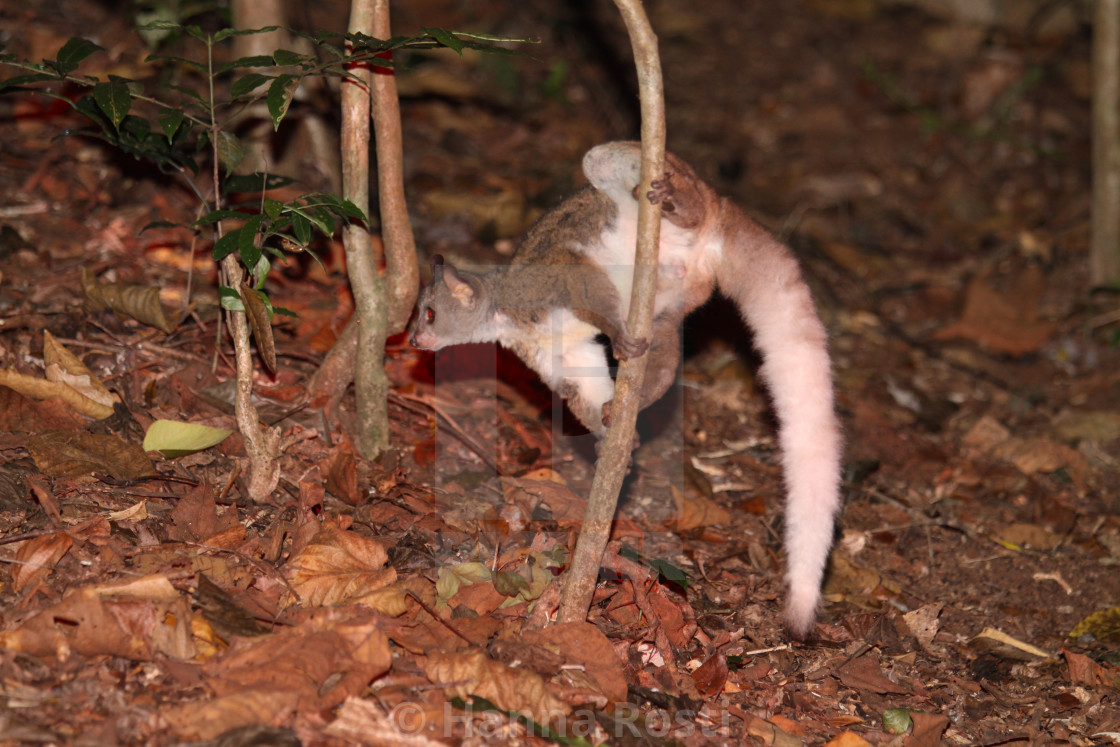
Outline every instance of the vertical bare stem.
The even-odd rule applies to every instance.
[[[1095,286],[1111,285],[1120,282],[1120,0],[1097,0],[1093,44],[1093,194],[1090,266],[1091,283]]]
[[[403,152],[400,113],[394,71],[383,68],[373,70],[371,85],[373,126],[376,142],[376,156],[380,213],[386,260],[386,278],[389,301],[388,334],[396,334],[405,328],[418,294],[419,276],[416,252],[404,191],[403,166]],[[391,39],[389,0],[373,0],[372,36],[382,39]]]
[[[617,506],[617,500],[630,458],[646,360],[644,356],[621,363],[611,407],[612,423],[603,442],[585,516],[559,605],[558,622],[585,621],[592,600],[596,578]],[[634,282],[628,323],[634,337],[648,338],[651,330],[656,287],[661,208],[643,197],[650,191],[650,182],[664,173],[665,123],[662,80],[657,41],[639,0],[615,0],[630,36],[637,69],[642,122],[642,170],[639,196],[638,241]]]
[[[368,227],[352,222],[343,227],[343,239],[351,286],[355,301],[358,330],[354,377],[358,419],[356,441],[358,451],[367,458],[374,458],[388,445],[387,380],[383,366],[387,323],[387,300],[384,281],[379,272],[372,249]],[[369,175],[368,171],[370,128],[369,68],[363,65],[350,69],[357,79],[344,79],[342,83],[342,120],[341,141],[344,196],[369,215]],[[353,0],[349,30],[372,36],[374,0]]]

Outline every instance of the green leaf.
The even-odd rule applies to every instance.
[[[224,129],[217,132],[216,149],[219,160],[226,170],[227,174],[231,173],[242,161],[245,157],[246,151],[240,140],[230,132]]]
[[[281,27],[275,25],[263,27],[256,29],[236,29],[228,28],[220,30],[214,34],[214,39],[215,43],[231,37],[253,35],[272,32],[277,30]]]
[[[202,227],[216,223],[223,220],[232,219],[246,219],[247,213],[231,209],[212,210],[194,222],[194,226],[198,227]]]
[[[156,420],[149,428],[143,443],[143,450],[148,451],[159,451],[169,458],[173,458],[201,451],[218,444],[232,434],[232,430],[215,428],[198,424],[167,420]]]
[[[293,318],[299,318],[297,313],[289,309],[282,307],[273,307],[274,313]]]
[[[288,50],[282,49],[278,49],[273,54],[272,58],[276,66],[298,66],[308,61],[314,61],[314,58]]]
[[[888,733],[893,734],[902,734],[908,731],[912,724],[912,720],[909,710],[904,708],[893,708],[884,710],[882,717],[883,730]]]
[[[204,107],[208,112],[209,108],[206,102],[200,93],[188,87],[167,83],[169,84],[165,84],[168,89],[173,90],[187,97],[192,99]]]
[[[181,24],[166,20],[157,19],[141,24],[137,25],[136,29],[141,32],[154,31],[179,31],[184,29]]]
[[[231,98],[236,99],[240,97],[248,95],[261,86],[273,79],[273,76],[266,75],[258,73],[249,73],[234,81],[230,89]]]
[[[301,214],[297,213],[291,213],[292,230],[297,239],[297,243],[306,246],[311,240],[311,225],[309,220]]]
[[[306,219],[308,234],[306,242],[301,239],[301,243],[308,243],[310,240],[310,228],[312,225],[321,233],[326,236],[331,236],[334,232],[334,227],[330,219],[328,214],[324,217],[323,211],[312,208],[306,208],[296,205],[291,205],[290,209],[292,213]],[[301,236],[299,227],[297,225],[295,216],[293,218],[293,230],[295,230],[297,236]]]
[[[0,92],[25,86],[31,84],[46,81],[53,81],[58,80],[56,76],[45,73],[34,73],[30,74],[16,76],[0,81]]]
[[[260,294],[268,309],[269,319],[272,317],[273,311],[270,299],[263,289],[264,284],[271,268],[271,264],[266,257],[262,256],[251,270],[254,280],[254,287]]]
[[[217,69],[218,75],[234,69],[252,67],[271,67],[273,64],[273,58],[268,55],[254,55],[240,58],[224,64]]]
[[[127,83],[122,79],[111,75],[111,81],[99,83],[92,88],[92,96],[100,109],[109,119],[115,128],[119,129],[120,125],[130,108],[132,98]]]
[[[508,571],[496,571],[493,575],[494,586],[497,592],[502,595],[508,597],[513,597],[524,591],[529,590],[529,582],[523,577],[517,573]]]
[[[214,245],[212,252],[212,259],[216,261],[220,261],[238,248],[240,237],[241,229],[235,229],[223,235]]]
[[[462,41],[449,32],[443,29],[424,27],[419,30],[434,39],[442,45],[452,50],[461,55],[464,46]]]
[[[208,34],[201,29],[198,25],[192,24],[190,25],[185,25],[181,27],[182,31],[188,35],[210,46],[211,42]]]
[[[129,139],[134,146],[142,146],[147,141],[151,134],[151,125],[147,120],[137,116],[132,115],[128,115],[123,120],[120,128],[122,135],[128,135],[128,140],[122,139],[122,143],[126,143]]]
[[[476,562],[470,562],[454,565],[445,565],[438,568],[436,586],[437,595],[436,602],[438,608],[446,608],[449,599],[454,596],[462,585],[468,585],[478,582],[489,581],[492,577],[489,569],[486,565]]]
[[[173,63],[173,65],[179,65],[189,67],[201,73],[205,74],[207,70],[206,66],[198,61],[176,56],[155,54],[151,54],[145,58],[145,63],[160,62],[164,62]]]
[[[185,115],[181,110],[168,110],[163,115],[159,116],[158,122],[161,129],[169,143],[173,142],[174,137],[182,123]]]
[[[244,313],[245,309],[240,296],[237,290],[231,287],[225,286],[220,286],[219,289],[220,302],[223,309],[230,311]]]
[[[187,228],[184,225],[176,222],[164,220],[159,220],[150,222],[142,227],[137,235],[141,235],[148,230],[175,228]]]
[[[238,242],[238,251],[243,263],[249,268],[254,268],[261,256],[261,250],[257,243],[257,234],[263,220],[263,215],[258,214],[250,217],[240,230]]]
[[[367,219],[361,210],[354,203],[347,199],[343,199],[340,204],[340,214],[347,218],[366,223]]]
[[[77,68],[80,62],[95,52],[105,48],[89,40],[77,36],[68,40],[59,51],[57,57],[52,66],[63,74],[68,74]],[[44,61],[51,65],[51,61]]]
[[[649,558],[642,555],[631,547],[623,545],[618,553],[625,558],[638,562],[658,572],[659,576],[668,582],[674,583],[684,589],[688,589],[691,584],[686,573],[676,566],[666,561],[655,558]]]
[[[267,105],[274,124],[274,129],[278,129],[281,121],[288,111],[294,92],[299,84],[299,79],[295,76],[288,74],[282,74],[275,79],[270,86],[267,96]]]
[[[265,213],[271,221],[276,221],[280,216],[284,206],[281,202],[272,198],[264,198],[263,207]]]

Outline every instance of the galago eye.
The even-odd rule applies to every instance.
[[[425,312],[425,319],[428,324],[434,323],[436,315],[434,309],[428,307]]]

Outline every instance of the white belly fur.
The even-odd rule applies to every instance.
[[[535,342],[528,348],[535,351],[535,360],[527,362],[554,391],[559,391],[562,383],[566,381],[575,385],[586,400],[598,407],[612,399],[614,385],[610,374],[604,346],[596,340],[599,333],[597,328],[578,319],[568,309],[553,308],[548,320],[541,322],[526,338]]]
[[[681,228],[663,219],[660,228],[658,283],[654,315],[658,315],[667,308],[682,305],[685,287],[710,284],[722,253],[722,243],[717,238]],[[628,316],[633,284],[637,226],[637,208],[635,203],[631,209],[620,208],[615,221],[601,236],[598,243],[579,248],[604,269],[619,292],[624,317]],[[686,282],[686,278],[691,275],[694,279]]]

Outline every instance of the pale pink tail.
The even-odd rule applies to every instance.
[[[779,424],[779,437],[787,496],[785,513],[788,593],[785,610],[786,624],[792,634],[803,639],[814,627],[824,572],[833,539],[834,519],[840,507],[841,436],[834,408],[831,364],[827,349],[827,333],[816,312],[810,292],[790,251],[758,225],[750,223],[724,240],[723,259],[717,275],[720,290],[734,300],[754,334],[754,344],[763,356],[762,374],[770,392]]]

